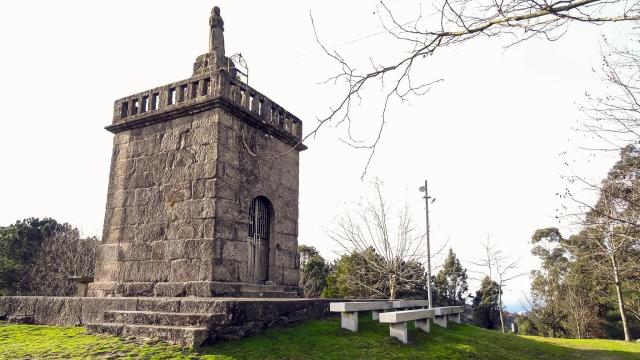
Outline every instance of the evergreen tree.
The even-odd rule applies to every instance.
[[[460,262],[451,248],[442,268],[432,280],[432,295],[434,298],[433,304],[437,306],[448,306],[463,305],[465,302],[465,295],[468,290],[467,277],[467,272]]]
[[[304,269],[305,266],[309,259],[315,256],[320,256],[319,252],[315,247],[311,246],[303,245],[299,245],[298,247],[298,251],[300,262],[300,269]]]
[[[54,219],[46,218],[41,220],[37,218],[29,218],[6,227],[0,227],[0,295],[30,294],[31,290],[30,285],[27,280],[27,271],[32,264],[32,260],[37,254],[44,239],[52,235],[60,225]]]
[[[329,269],[323,257],[319,255],[317,255],[308,259],[302,273],[302,285],[305,297],[310,298],[314,298],[319,297],[327,285],[327,277]]]
[[[500,326],[500,311],[498,303],[499,291],[499,285],[487,276],[482,280],[480,288],[477,292],[473,300],[474,322],[478,325],[488,329],[498,329]]]

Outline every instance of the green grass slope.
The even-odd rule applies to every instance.
[[[7,359],[76,358],[195,359],[390,359],[605,359],[640,359],[640,343],[630,343],[608,340],[553,339],[507,335],[467,325],[452,325],[448,330],[433,326],[431,334],[424,334],[411,327],[410,336],[412,343],[404,345],[388,337],[388,327],[368,319],[363,315],[360,320],[360,332],[352,333],[341,329],[337,318],[319,321],[311,321],[295,327],[283,329],[272,329],[251,338],[218,344],[194,350],[157,343],[139,343],[131,339],[122,339],[115,337],[86,335],[84,328],[71,328],[23,325],[0,325],[0,358]]]

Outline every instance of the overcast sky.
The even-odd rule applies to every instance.
[[[299,243],[316,246],[327,259],[334,259],[337,247],[323,232],[348,205],[366,195],[369,181],[376,176],[384,182],[386,196],[396,207],[408,203],[418,224],[423,227],[424,205],[418,187],[428,178],[432,195],[438,199],[431,208],[434,248],[448,241],[466,266],[480,254],[480,244],[489,234],[494,242],[515,258],[522,257],[521,272],[535,268],[528,241],[536,228],[558,225],[554,217],[561,202],[556,194],[567,186],[560,175],[568,172],[564,164],[568,160],[581,174],[596,179],[603,177],[615,157],[588,159],[575,148],[581,140],[572,128],[583,116],[578,110],[586,91],[598,93],[602,87],[597,73],[602,33],[614,41],[623,41],[631,29],[620,25],[601,27],[576,24],[558,41],[532,40],[505,51],[506,39],[478,39],[442,52],[420,64],[415,76],[424,80],[445,79],[424,96],[412,100],[410,104],[392,103],[387,116],[389,122],[365,180],[359,179],[368,154],[351,149],[338,140],[345,133],[340,129],[325,129],[306,143],[310,149],[301,154]],[[1,63],[0,70],[2,112],[0,130],[0,227],[27,217],[52,217],[79,227],[84,235],[101,235],[113,135],[102,128],[111,122],[114,99],[190,77],[195,57],[207,51],[209,16],[213,1],[8,1],[0,14]],[[395,41],[381,28],[374,1],[343,1],[219,2],[225,23],[226,55],[241,52],[249,64],[249,84],[301,118],[307,130],[337,102],[341,88],[318,84],[335,73],[336,68],[316,44],[309,15],[311,10],[322,42],[355,61],[388,60],[398,55]],[[359,126],[374,128],[379,120],[379,103],[365,101],[357,111]],[[506,296],[512,309],[530,285],[527,275],[511,284]],[[415,18],[420,2],[406,1],[392,7],[402,23]]]

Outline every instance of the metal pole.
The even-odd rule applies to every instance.
[[[426,216],[426,229],[427,251],[427,284],[428,298],[429,308],[432,308],[432,302],[431,279],[431,270],[430,247],[430,236],[429,213],[429,197],[428,192],[427,181],[425,178],[424,190],[425,194]]]

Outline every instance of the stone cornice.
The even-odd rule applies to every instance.
[[[234,104],[230,100],[220,97],[192,104],[172,110],[140,117],[134,120],[106,126],[105,129],[115,134],[124,131],[144,127],[150,125],[168,121],[181,117],[195,114],[209,110],[220,108],[228,111],[248,124],[261,130],[269,134],[300,151],[308,149],[300,140],[291,134],[265,123],[252,113]]]

